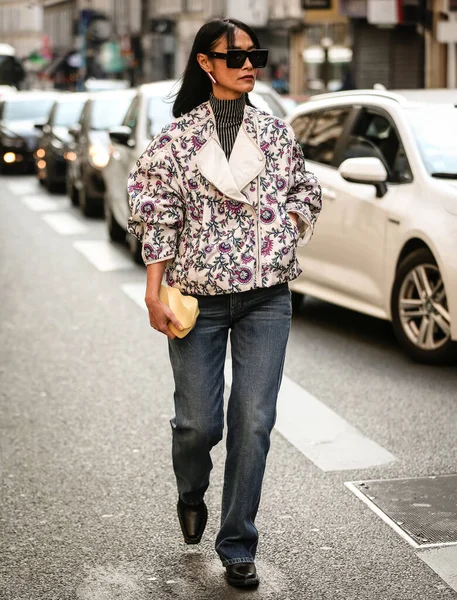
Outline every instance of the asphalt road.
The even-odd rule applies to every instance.
[[[393,462],[358,470],[322,470],[283,433],[274,432],[258,522],[260,533],[258,568],[262,581],[257,591],[241,592],[226,585],[222,569],[213,549],[220,511],[224,450],[222,442],[213,452],[215,466],[208,495],[209,523],[201,545],[193,548],[183,544],[176,516],[176,494],[170,454],[173,385],[165,338],[149,328],[146,314],[125,292],[127,286],[141,288],[146,272],[129,261],[127,249],[117,249],[118,267],[96,266],[88,259],[91,247],[99,258],[110,250],[103,221],[86,219],[62,196],[48,197],[32,177],[3,177],[0,181],[0,259],[1,437],[0,598],[7,600],[139,600],[156,599],[227,600],[247,594],[263,600],[448,600],[456,597],[457,578],[440,576],[423,561],[423,552],[412,547],[345,486],[345,482],[456,473],[457,376],[455,368],[424,367],[410,362],[396,345],[389,324],[308,298],[294,319],[285,370],[286,377],[394,457]]]

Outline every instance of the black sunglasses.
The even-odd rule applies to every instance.
[[[227,62],[227,67],[235,69],[243,67],[247,58],[248,58],[254,68],[263,68],[266,66],[268,59],[268,49],[257,49],[249,51],[237,49],[228,49],[227,53],[211,52],[207,53],[207,57],[225,59]]]

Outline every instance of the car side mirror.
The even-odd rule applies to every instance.
[[[46,122],[37,122],[34,124],[34,128],[39,129],[37,130],[43,131],[44,128],[46,124]]]
[[[70,135],[75,139],[76,139],[80,136],[81,132],[81,126],[80,124],[76,124],[71,127],[68,130],[69,135]]]
[[[109,133],[110,139],[115,143],[133,148],[135,146],[135,142],[132,136],[133,132],[131,128],[127,126],[120,126],[110,130]]]
[[[376,189],[376,197],[382,198],[387,192],[387,187],[386,182],[388,178],[388,174],[384,165],[380,159],[375,157],[361,157],[357,158],[351,158],[347,159],[340,165],[338,170],[341,175],[347,182],[363,184],[374,185]]]

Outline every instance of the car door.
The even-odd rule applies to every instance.
[[[71,164],[71,174],[70,176],[73,181],[76,188],[79,189],[82,185],[82,171],[85,158],[85,153],[87,145],[87,131],[90,114],[91,100],[88,100],[85,105],[78,123],[79,133],[75,136],[72,148],[75,154],[75,160],[69,164]]]
[[[336,192],[338,182],[341,178],[334,165],[335,157],[341,144],[346,131],[350,125],[351,116],[353,111],[351,107],[343,106],[321,109],[300,115],[293,120],[292,124],[298,141],[303,149],[307,169],[315,174],[321,184],[323,195],[323,205],[313,237],[307,247],[298,247],[298,257],[303,274],[301,279],[307,282],[308,286],[306,292],[312,292],[308,284],[333,288],[340,280],[340,271],[338,251],[335,245],[335,241],[343,219],[343,205]]]
[[[124,119],[122,125],[130,128],[132,132],[131,138],[128,140],[127,144],[113,143],[113,148],[110,159],[112,162],[109,173],[112,180],[109,185],[109,189],[112,197],[112,208],[115,218],[118,223],[127,223],[130,213],[126,189],[126,184],[132,165],[132,151],[136,159],[139,156],[142,150],[136,149],[137,145],[136,141],[139,115],[140,97],[136,96],[132,101]]]
[[[395,212],[405,186],[411,183],[412,175],[404,148],[394,121],[389,113],[376,107],[359,107],[349,135],[346,139],[344,146],[340,148],[335,160],[338,165],[346,159],[369,156],[380,158],[388,173],[387,192],[382,198],[377,197],[374,185],[351,183],[343,179],[338,171],[332,185],[338,202],[343,209],[342,220],[338,229],[334,234],[333,246],[338,255],[338,288],[359,305],[360,309],[383,316],[390,300],[386,297],[384,271],[387,227]]]

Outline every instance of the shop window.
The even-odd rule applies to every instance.
[[[340,163],[347,158],[370,157],[379,158],[383,163],[388,173],[388,181],[395,183],[403,183],[412,181],[412,175],[403,145],[392,122],[385,116],[369,111],[363,111],[355,124],[347,145],[342,155]]]
[[[302,137],[297,136],[302,147],[306,159],[316,162],[328,165],[332,164],[334,157],[336,146],[343,132],[346,120],[350,112],[350,108],[339,108],[316,112],[313,121],[312,121]],[[307,116],[312,119],[312,114]]]

